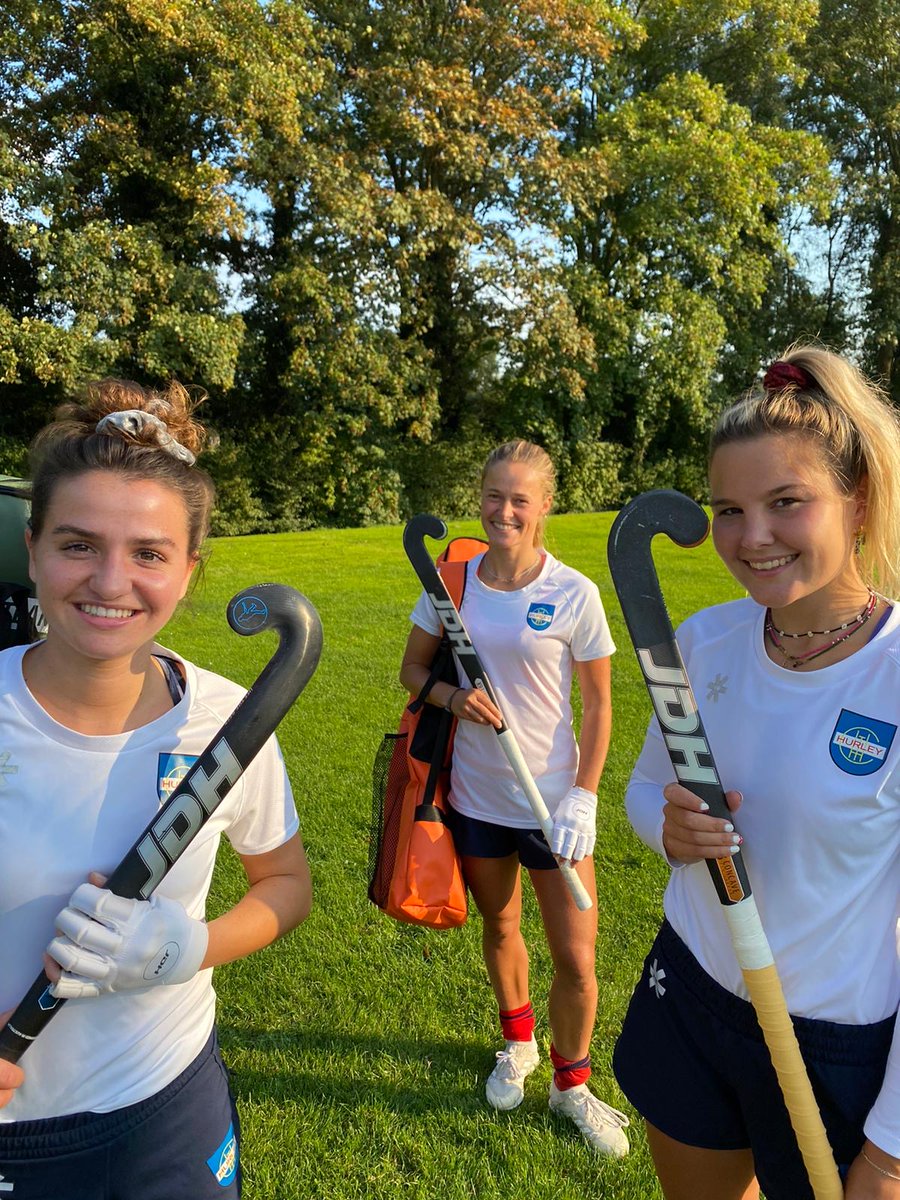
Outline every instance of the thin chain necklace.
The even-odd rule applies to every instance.
[[[810,630],[798,633],[790,633],[772,626],[779,637],[792,639],[811,638],[815,636],[826,636],[843,632],[852,625],[857,625],[867,613],[871,615],[875,602],[875,593],[869,588],[866,606],[855,616],[833,628],[820,630]],[[767,617],[771,621],[772,614],[770,609]]]
[[[540,554],[537,559],[527,567],[513,576],[508,578],[499,576],[491,569],[486,560],[486,557],[482,559],[481,567],[494,581],[510,584],[515,582],[532,571],[541,561]]]
[[[870,593],[870,599],[866,607],[854,620],[839,627],[841,631],[838,636],[824,646],[818,647],[799,655],[793,654],[786,650],[780,639],[782,632],[775,628],[771,618],[771,609],[766,609],[765,632],[790,668],[796,669],[826,653],[847,640],[860,630],[870,619],[877,607],[877,598],[874,593]],[[838,632],[838,630],[830,630],[826,632]],[[793,636],[807,636],[802,634]]]

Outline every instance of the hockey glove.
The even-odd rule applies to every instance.
[[[554,817],[551,844],[551,851],[559,858],[576,862],[592,854],[596,839],[596,816],[597,796],[584,788],[574,786],[559,804]]]
[[[63,969],[63,974],[50,990],[54,996],[67,999],[148,987],[157,984],[185,983],[197,973],[208,948],[207,924],[190,917],[179,902],[156,894],[148,900],[125,899],[88,882],[77,887],[68,904],[55,918],[59,935],[48,944],[47,952]]]

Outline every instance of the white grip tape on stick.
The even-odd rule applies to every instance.
[[[553,821],[522,754],[517,742],[511,730],[507,729],[497,735],[504,753],[529,803],[549,846],[552,839]],[[581,911],[588,911],[592,906],[592,901],[577,873],[570,863],[560,861],[559,868],[571,893],[577,908]]]
[[[774,959],[759,916],[755,899],[752,895],[737,903],[724,907],[724,914],[728,923],[738,963],[742,970],[758,970],[773,965]]]

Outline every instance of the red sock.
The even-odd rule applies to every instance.
[[[558,1090],[563,1091],[587,1082],[591,1074],[591,1063],[589,1054],[580,1060],[569,1060],[560,1055],[551,1043],[550,1055],[554,1070],[554,1084]]]
[[[530,1041],[533,1034],[535,1022],[533,1006],[530,1002],[519,1009],[499,1012],[501,1026],[504,1039],[508,1041],[518,1041],[525,1042]]]

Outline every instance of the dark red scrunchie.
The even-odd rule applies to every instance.
[[[778,391],[792,384],[798,385],[802,388],[810,388],[815,386],[815,382],[811,375],[802,367],[782,360],[778,360],[770,365],[763,378],[763,388],[767,391]]]

